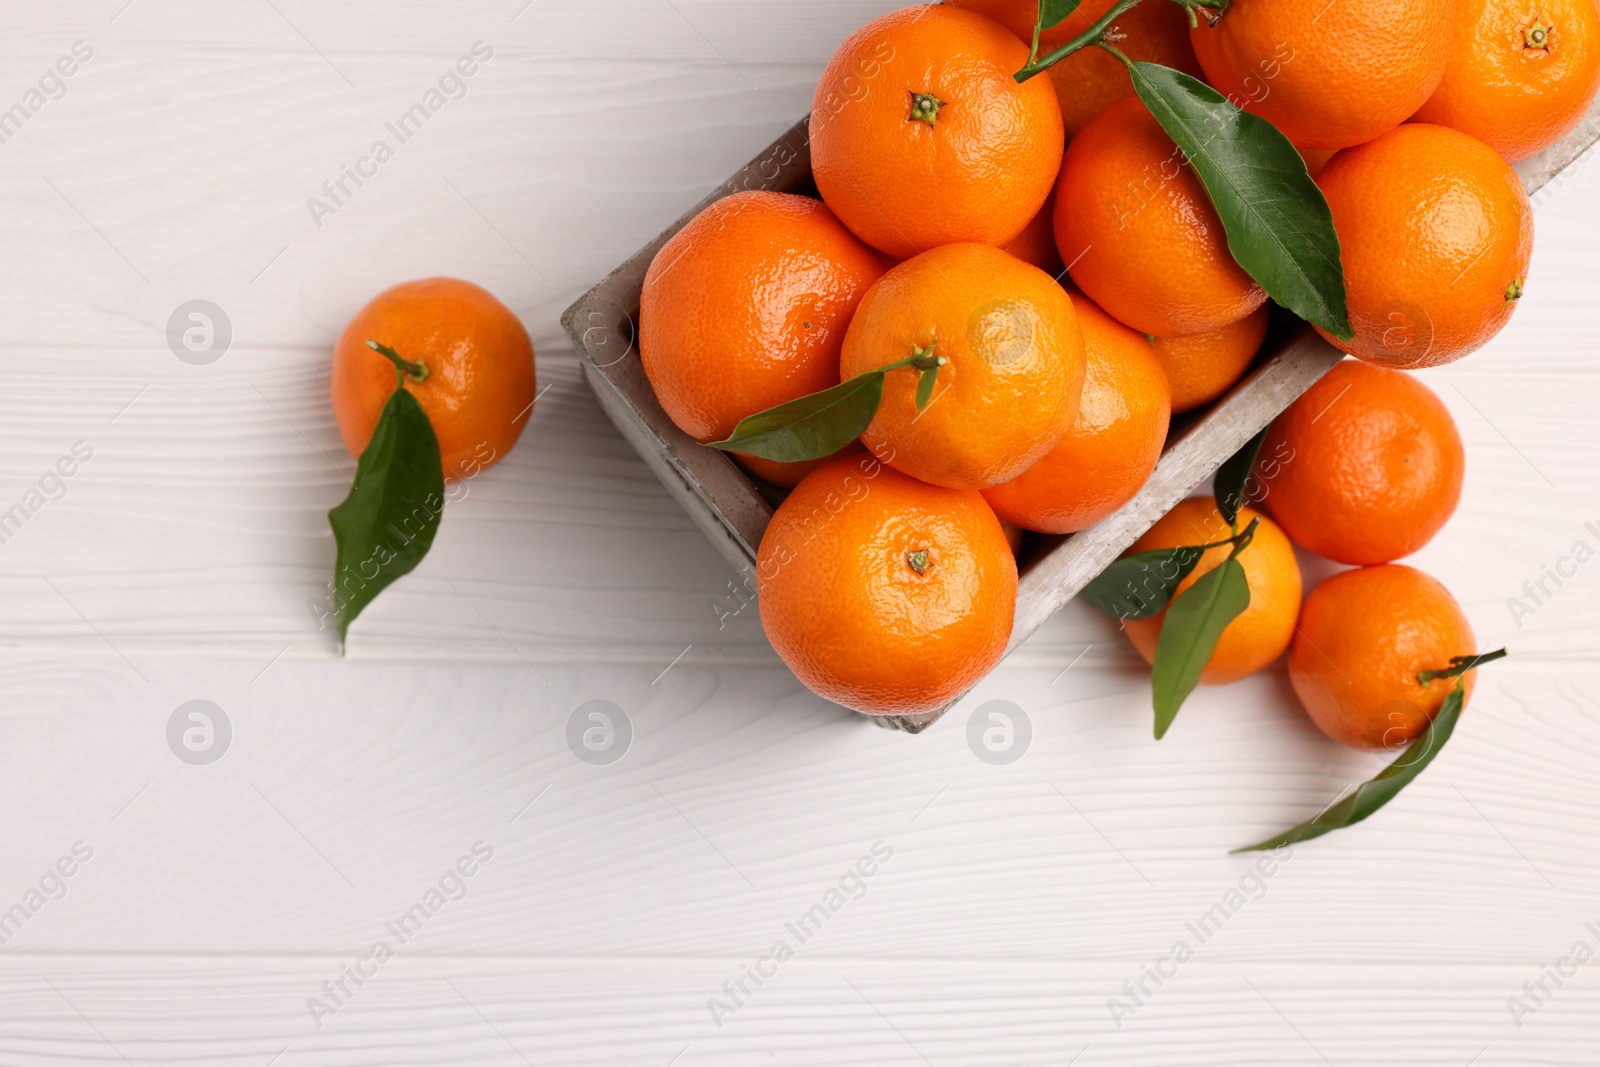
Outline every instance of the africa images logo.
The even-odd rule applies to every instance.
[[[468,80],[479,72],[481,64],[487,64],[494,56],[494,49],[484,41],[480,40],[473,43],[468,54],[461,55],[422,95],[421,99],[402,112],[395,119],[384,123],[384,129],[389,136],[376,139],[365,154],[356,159],[353,164],[341,164],[339,175],[325,181],[321,188],[322,197],[312,196],[307,199],[308,210],[317,230],[322,228],[326,217],[337,214],[367,182],[378,175],[380,167],[394,158],[398,147],[408,142],[419,133],[425,124],[451,101],[464,99],[469,93]]]

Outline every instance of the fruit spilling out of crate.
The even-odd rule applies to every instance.
[[[1440,531],[1459,501],[1466,460],[1449,411],[1412,371],[1459,360],[1494,338],[1517,310],[1533,247],[1532,211],[1516,161],[1546,177],[1596,138],[1584,123],[1600,82],[1600,19],[1591,0],[1564,0],[1538,14],[1506,0],[1397,0],[1329,9],[1322,0],[952,0],[897,9],[862,26],[839,47],[820,79],[810,119],[570,309],[566,321],[603,406],[724,553],[753,579],[766,636],[799,679],[828,700],[918,730],[960,698],[1049,613],[1075,594],[1115,617],[1151,670],[1155,735],[1161,738],[1196,685],[1232,683],[1288,655],[1288,672],[1305,711],[1335,741],[1401,755],[1380,777],[1278,841],[1303,839],[1366,817],[1423,768],[1457,723],[1483,654],[1460,608],[1439,582],[1400,562]],[[1294,544],[1352,567],[1304,595]],[[1212,494],[1189,495],[1214,473]]]

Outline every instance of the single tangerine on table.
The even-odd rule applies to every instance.
[[[662,407],[678,427],[702,443],[725,439],[742,418],[839,383],[839,350],[859,299],[885,269],[883,258],[852,235],[822,202],[811,198],[765,191],[746,191],[723,198],[705,209],[663,246],[646,273],[640,304],[639,343],[642,366]],[[789,464],[735,456],[760,477],[790,487],[819,463]]]
[[[1201,675],[1202,684],[1214,685],[1235,682],[1269,665],[1288,649],[1301,603],[1302,580],[1292,543],[1276,525],[1246,506],[1237,512],[1240,531],[1260,517],[1252,542],[1238,556],[1250,590],[1249,607],[1227,625]],[[1192,497],[1181,502],[1132,545],[1127,554],[1159,549],[1208,544],[1229,536],[1230,531],[1211,497]],[[1153,663],[1166,611],[1146,619],[1123,619],[1123,625],[1136,650],[1149,663]],[[1178,585],[1175,598],[1229,557],[1232,547],[1225,545],[1206,550],[1192,572]]]
[[[914,714],[939,709],[981,679],[1002,657],[1012,628],[1017,582],[1016,562],[999,522],[978,492],[929,486],[864,455],[836,459],[805,478],[777,509],[762,539],[756,566],[759,612],[766,635],[784,662],[809,689],[825,698],[869,715]]]
[[[1160,457],[1170,421],[1170,392],[1160,364],[1145,337],[1111,318],[1081,294],[1070,294],[1084,338],[1087,372],[1078,413],[1068,434],[1047,454],[1015,478],[983,492],[1001,520],[1038,532],[1060,534],[1080,531],[1104,519],[1130,500],[1146,482]]]
[[[1600,86],[1600,17],[1593,0],[1540,0],[1536,6],[1520,0],[1456,0],[1448,59],[1442,81],[1412,121],[1441,124],[1471,134],[1512,161],[1528,158],[1562,137],[1580,122]]]
[[[1255,473],[1264,492],[1261,503],[1294,542],[1317,554],[1342,563],[1364,565],[1387,563],[1415,552],[1435,536],[1457,508],[1464,480],[1465,458],[1462,442],[1448,409],[1429,388],[1407,373],[1348,359],[1333,368],[1275,420],[1262,447],[1262,456],[1271,457],[1272,477],[1260,466]]]
[[[1266,293],[1233,261],[1222,224],[1205,190],[1178,149],[1138,98],[1128,98],[1103,109],[1068,146],[1060,173],[1054,223],[1058,247],[1074,283],[1106,312],[1137,331],[1158,336],[1177,336],[1215,331],[1248,315],[1266,302]]]
[[[1071,299],[1050,276],[995,247],[978,244],[945,245],[893,267],[865,295],[845,337],[839,374],[846,379],[921,353],[941,360],[930,401],[920,410],[915,400],[920,374],[910,367],[888,372],[880,405],[860,440],[871,452],[900,471],[935,485],[979,490],[1009,480],[1047,453],[1067,432],[1078,409],[1086,370],[1083,337]]]
[[[1247,370],[1265,339],[1270,317],[1269,309],[1265,305],[1245,317],[1218,330],[1181,337],[1151,337],[1151,344],[1166,374],[1172,392],[1172,410],[1174,414],[1189,411],[1209,403],[1227,391]]]
[[[401,359],[427,368],[420,382],[408,373],[402,386],[418,400],[438,439],[445,478],[453,481],[474,476],[510,453],[530,415],[536,394],[534,351],[527,331],[515,315],[487,290],[463,280],[439,277],[402,283],[380,293],[350,321],[334,347],[331,381],[332,403],[344,445],[356,457],[367,448],[383,408],[397,386],[396,364],[367,345],[369,340],[394,350]]]
[[[1215,18],[1203,18],[1191,34],[1194,51],[1212,86],[1235,104],[1268,120],[1296,145],[1312,149],[1338,149],[1367,142],[1401,124],[1429,99],[1445,73],[1455,0],[1371,0],[1338,4],[1323,0],[1235,0]]]
[[[1012,76],[1027,62],[1028,48],[1001,25],[973,12],[943,5],[919,5],[890,12],[860,27],[834,54],[818,83],[810,123],[813,176],[823,197],[848,227],[869,244],[899,259],[957,241],[1004,245],[1018,235],[1045,202],[1060,164],[1063,137],[1060,113],[1048,84],[1036,78],[1019,85]]]
[[[1371,750],[1401,747],[1419,735],[1437,713],[1457,681],[1437,678],[1425,686],[1418,683],[1419,672],[1449,669],[1453,657],[1476,655],[1476,642],[1468,620],[1445,587],[1425,573],[1399,563],[1341,572],[1319,585],[1306,599],[1288,661],[1290,680],[1305,710],[1326,735],[1350,747]],[[1465,696],[1470,697],[1475,672],[1466,673]]]
[[[1450,363],[1486,344],[1509,321],[1523,290],[1533,246],[1533,212],[1519,177],[1497,153],[1467,134],[1441,126],[1415,123],[1401,126],[1371,142],[1340,152],[1315,179],[1327,200],[1339,239],[1353,339],[1346,341],[1317,328],[1337,348],[1368,361],[1389,367],[1420,368]]]

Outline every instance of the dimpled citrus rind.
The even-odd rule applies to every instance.
[[[999,522],[978,492],[933,487],[904,475],[867,455],[838,459],[808,476],[778,508],[762,539],[756,566],[760,615],[766,635],[784,662],[809,689],[826,699],[869,715],[918,714],[944,707],[989,672],[1003,655],[1011,630],[1016,597],[1017,567]]]

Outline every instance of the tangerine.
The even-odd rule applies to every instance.
[[[1443,79],[1412,120],[1448,126],[1474,136],[1513,162],[1533,155],[1564,136],[1584,117],[1600,83],[1600,17],[1593,0],[1539,0],[1538,6],[1506,0],[1456,0],[1449,51]]]
[[[984,496],[1001,520],[1035,531],[1056,534],[1076,532],[1101,521],[1129,501],[1145,483],[1160,457],[1169,424],[1171,394],[1159,362],[1145,337],[1108,316],[1085,296],[1070,294],[1083,336],[1087,367],[1080,406],[1070,430],[1051,451],[1012,480],[984,491]]]
[[[334,346],[331,379],[332,404],[343,442],[352,455],[360,456],[370,442],[383,408],[398,385],[396,364],[367,345],[370,340],[393,349],[403,360],[424,365],[427,374],[420,382],[406,375],[402,386],[418,400],[438,439],[444,475],[450,481],[473,477],[508,454],[528,421],[536,396],[534,350],[529,335],[515,314],[484,288],[459,279],[438,277],[401,283],[375,296],[349,323]]]
[[[1454,0],[1365,0],[1336,6],[1328,0],[1234,0],[1219,17],[1203,19],[1190,33],[1194,51],[1211,85],[1236,105],[1268,120],[1296,145],[1314,149],[1338,149],[1371,141],[1402,123],[1427,101],[1444,76],[1453,19]]]
[[[1061,109],[1065,133],[1069,139],[1077,135],[1093,117],[1110,104],[1134,95],[1132,80],[1124,63],[1098,47],[1086,47],[1053,64],[1047,72]],[[1176,4],[1148,0],[1119,17],[1110,29],[1123,37],[1116,46],[1132,60],[1154,62],[1200,78],[1204,75],[1192,48],[1184,10]],[[1087,0],[1060,25],[1074,27],[1072,37],[1086,30],[1108,12],[1116,0]]]
[[[1451,413],[1427,386],[1406,373],[1347,359],[1333,368],[1274,421],[1261,450],[1273,467],[1257,466],[1256,475],[1265,491],[1261,503],[1297,545],[1337,562],[1360,565],[1387,563],[1415,552],[1432,539],[1456,510],[1464,481],[1465,453]]]
[[[1065,135],[1070,139],[1102,108],[1135,92],[1127,69],[1119,60],[1099,48],[1086,47],[1053,64],[1047,71],[1062,113]],[[1190,42],[1187,22],[1182,8],[1163,2],[1145,2],[1121,15],[1110,29],[1121,36],[1117,47],[1132,59],[1159,63],[1199,78],[1203,75]],[[1039,6],[1037,0],[947,0],[951,5],[973,10],[998,21],[1031,47]],[[1084,0],[1063,21],[1041,34],[1039,52],[1041,58],[1089,29],[1112,9],[1117,0]]]
[[[930,401],[920,410],[916,402],[920,373],[909,367],[888,372],[878,410],[860,439],[872,453],[901,471],[935,485],[980,490],[1013,478],[1048,452],[1067,432],[1077,411],[1085,375],[1084,339],[1070,298],[1050,276],[997,248],[977,243],[940,246],[892,268],[866,293],[845,337],[839,374],[846,379],[916,355],[942,359]]]
[[[1075,284],[1109,314],[1141,332],[1158,336],[1178,336],[1215,331],[1250,314],[1264,303],[1267,294],[1236,264],[1228,248],[1223,225],[1201,183],[1187,166],[1187,160],[1137,97],[1114,102],[1099,113],[1068,146],[1059,176],[1054,222],[1058,248]]]
[[[826,699],[871,715],[914,714],[939,709],[981,679],[1002,657],[1012,628],[1017,581],[1016,561],[999,522],[978,492],[935,487],[901,474],[869,456],[836,459],[805,478],[776,511],[762,539],[757,560],[757,597],[763,627],[775,650],[803,684]]]
[[[1265,305],[1245,317],[1218,330],[1181,337],[1151,337],[1151,344],[1165,372],[1172,394],[1172,410],[1174,414],[1189,411],[1209,403],[1227,391],[1247,370],[1265,338],[1269,323],[1269,309]]]
[[[646,273],[641,296],[638,339],[642,366],[663,409],[679,428],[702,443],[727,438],[742,418],[839,383],[839,354],[846,329],[863,293],[884,272],[883,258],[852,235],[823,203],[811,198],[767,191],[745,191],[717,200],[663,245]],[[735,455],[739,461],[773,484],[795,485],[810,468]]]
[[[1399,563],[1340,572],[1321,584],[1306,598],[1288,660],[1289,678],[1303,706],[1318,727],[1331,738],[1353,748],[1373,750],[1398,748],[1418,736],[1439,710],[1457,681],[1443,678],[1419,685],[1418,676],[1423,671],[1448,669],[1453,657],[1475,654],[1476,641],[1467,618],[1444,586],[1423,572]],[[1466,697],[1470,697],[1474,671],[1465,676]]]
[[[1250,589],[1249,607],[1227,625],[1201,675],[1202,685],[1227,684],[1257,672],[1278,658],[1290,644],[1300,607],[1302,579],[1292,543],[1274,523],[1245,506],[1238,510],[1239,529],[1244,530],[1253,519],[1261,518],[1252,541],[1238,556]],[[1166,548],[1209,544],[1227,537],[1230,531],[1211,497],[1192,497],[1181,502],[1130,547],[1127,554]],[[1146,619],[1123,619],[1123,625],[1136,650],[1148,663],[1153,663],[1166,611]],[[1175,598],[1229,557],[1232,547],[1224,545],[1206,550],[1191,573],[1178,585]]]
[[[1408,368],[1430,367],[1454,361],[1486,344],[1509,320],[1523,291],[1533,244],[1532,208],[1518,176],[1496,152],[1467,134],[1441,126],[1416,123],[1401,126],[1371,142],[1340,152],[1315,179],[1327,199],[1339,239],[1353,339],[1347,341],[1320,332],[1339,349],[1380,365]]]
[[[1017,236],[1045,203],[1060,164],[1063,139],[1060,112],[1047,83],[1035,78],[1019,85],[1012,76],[1027,62],[1028,48],[998,23],[974,12],[943,5],[918,5],[887,13],[859,28],[833,55],[817,87],[810,124],[813,175],[820,192],[842,221],[869,244],[899,259],[949,243],[979,242],[1001,247]]]

